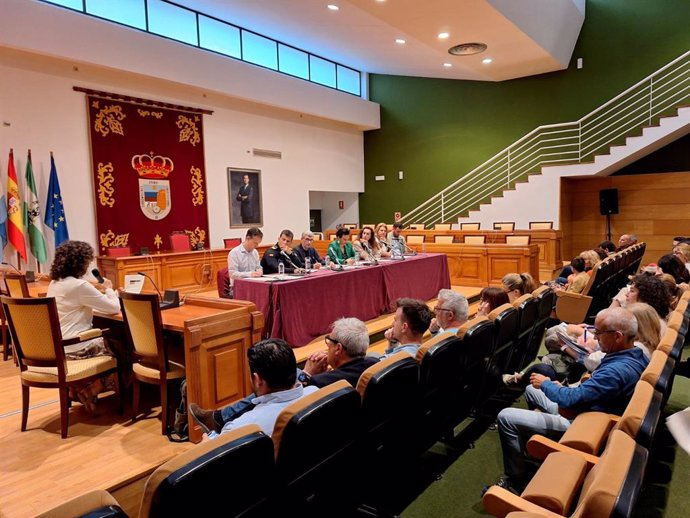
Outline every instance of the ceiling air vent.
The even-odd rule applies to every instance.
[[[487,45],[483,43],[474,42],[472,43],[465,43],[457,45],[452,47],[448,50],[449,54],[453,55],[464,56],[478,54],[485,51],[487,49]]]
[[[264,149],[254,148],[253,147],[252,152],[253,156],[276,159],[282,159],[282,152],[278,151]]]

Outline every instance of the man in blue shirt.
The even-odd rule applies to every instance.
[[[246,408],[244,412],[238,415],[233,419],[224,423],[220,430],[215,426],[211,427],[202,419],[198,419],[196,414],[192,413],[207,434],[210,439],[246,424],[257,424],[265,434],[270,436],[273,431],[277,417],[284,408],[300,398],[316,391],[317,387],[304,387],[296,381],[296,362],[294,354],[290,346],[283,340],[274,338],[261,341],[250,347],[247,354],[252,384],[255,396],[251,401],[252,405]]]
[[[638,324],[633,314],[624,308],[611,308],[601,311],[596,317],[594,334],[598,340],[600,348],[606,355],[598,368],[593,371],[591,378],[574,387],[566,387],[540,374],[532,373],[525,395],[530,410],[511,408],[503,409],[498,416],[498,429],[502,445],[505,476],[497,484],[518,493],[526,484],[525,459],[526,443],[532,435],[539,434],[555,440],[559,439],[568,428],[576,414],[586,411],[599,411],[621,415],[632,395],[635,387],[648,363],[641,349],[634,346]]]
[[[417,299],[405,298],[401,298],[396,301],[397,308],[394,317],[393,326],[383,335],[389,340],[390,344],[382,358],[392,355],[398,352],[403,351],[415,357],[422,342],[423,335],[429,327],[433,316],[432,312],[424,301]]]

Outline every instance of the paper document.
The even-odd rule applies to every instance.
[[[674,414],[666,418],[667,427],[678,444],[686,453],[690,454],[690,408],[687,408]]]
[[[125,286],[124,291],[128,293],[132,293],[137,294],[141,293],[145,279],[142,275],[135,274],[133,275],[125,275],[124,284]]]

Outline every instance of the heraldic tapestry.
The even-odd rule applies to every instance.
[[[88,94],[87,98],[89,113],[99,249],[101,255],[110,247],[129,247],[134,255],[143,247],[151,251],[165,251],[169,249],[169,236],[174,232],[184,231],[189,233],[193,247],[209,242],[207,204],[203,147],[202,114],[107,98]]]

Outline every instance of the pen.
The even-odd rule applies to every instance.
[[[584,341],[586,344],[587,340],[587,329],[585,326],[584,333]]]

